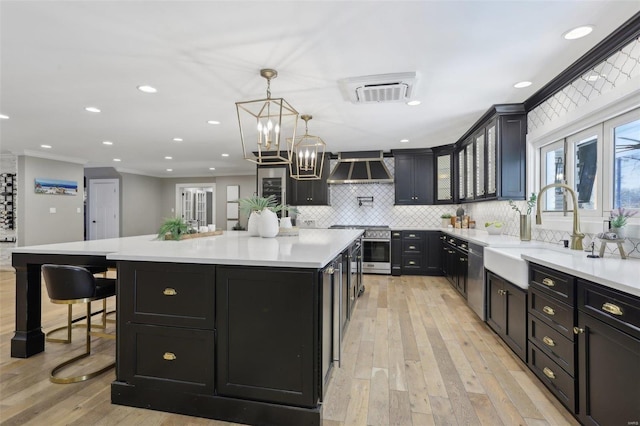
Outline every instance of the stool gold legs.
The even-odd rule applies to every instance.
[[[89,356],[91,353],[91,336],[97,336],[115,339],[115,335],[101,332],[91,332],[91,305],[90,301],[87,305],[87,316],[85,352],[60,364],[53,368],[50,374],[50,381],[59,384],[66,384],[85,381],[101,374],[107,371],[115,366],[115,362],[109,364],[101,369],[77,376],[73,376],[61,377],[57,375],[61,370],[74,363]],[[69,312],[71,312],[71,305],[69,305]],[[68,332],[70,334],[71,327],[69,327]]]
[[[47,342],[70,344],[72,340],[72,335],[71,333],[73,328],[86,328],[86,323],[76,324],[72,318],[72,304],[68,304],[67,324],[48,331],[45,336]],[[96,328],[105,329],[108,322],[109,323],[115,323],[116,320],[108,318],[107,316],[115,313],[115,310],[107,311],[107,298],[102,300],[103,304],[101,315],[101,324],[93,324],[92,327]],[[67,335],[66,339],[50,337],[52,334],[62,330],[67,330]],[[75,320],[75,322],[86,319],[86,315]]]

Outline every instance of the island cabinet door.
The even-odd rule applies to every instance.
[[[320,364],[319,310],[320,290],[319,275],[316,270],[277,269],[222,266],[217,268],[216,285],[216,328],[217,332],[216,387],[218,395],[307,407],[317,407],[321,377]]]

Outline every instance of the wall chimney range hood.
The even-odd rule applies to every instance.
[[[384,163],[382,151],[361,151],[359,152],[344,152],[338,154],[338,162],[331,173],[327,181],[330,184],[352,184],[375,183],[393,183],[393,178]]]

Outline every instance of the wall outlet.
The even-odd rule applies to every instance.
[[[54,214],[55,214],[57,210],[56,209],[55,207],[50,207],[49,209],[49,213]]]
[[[82,212],[80,207],[77,208],[77,213],[81,213]]]

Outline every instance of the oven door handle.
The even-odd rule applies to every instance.
[[[390,244],[390,239],[383,239],[385,238],[378,239],[374,238],[368,239],[370,238],[364,238],[363,241],[363,243],[372,242],[389,242]]]

